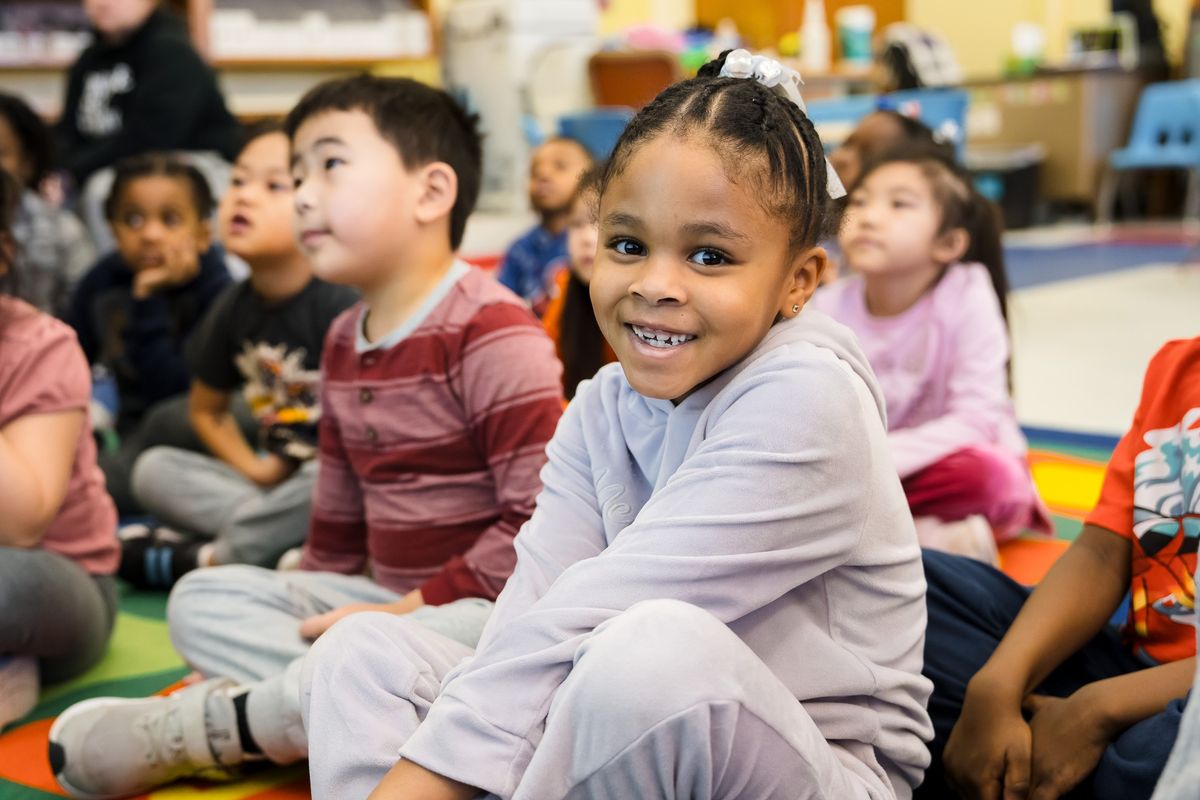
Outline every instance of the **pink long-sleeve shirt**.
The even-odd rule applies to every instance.
[[[879,381],[886,399],[890,450],[901,478],[906,478],[966,447],[985,444],[996,446],[1023,460],[1028,446],[1018,424],[1008,386],[1007,365],[1010,353],[1008,335],[1001,309],[986,268],[978,264],[959,264],[949,267],[940,281],[913,306],[897,316],[877,317],[868,312],[862,276],[850,276],[820,290],[809,303],[853,329]]]

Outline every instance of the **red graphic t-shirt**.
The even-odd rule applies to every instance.
[[[1132,426],[1115,449],[1107,470],[1099,502],[1086,521],[1131,539],[1132,549],[1131,612],[1123,633],[1136,654],[1154,663],[1167,663],[1196,655],[1195,575],[1200,534],[1200,338],[1168,342],[1156,355],[1147,369],[1141,398]]]

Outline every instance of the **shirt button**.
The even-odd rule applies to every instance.
[[[378,433],[376,429],[372,426],[368,426],[365,432],[368,440],[373,443],[378,440]]]
[[[360,402],[364,404],[370,403],[373,399],[373,395],[372,391],[368,388],[364,388],[360,390]]]
[[[376,360],[375,355],[368,355],[363,357],[362,362],[364,366],[370,367],[374,365]]]

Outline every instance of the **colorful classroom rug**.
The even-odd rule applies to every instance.
[[[128,591],[122,593],[120,611],[108,656],[95,668],[74,682],[47,688],[32,715],[0,735],[0,800],[37,800],[63,796],[52,779],[46,756],[47,734],[54,717],[72,703],[95,696],[139,697],[173,688],[189,673],[169,643],[165,620],[165,595]],[[1040,492],[1054,514],[1055,538],[1020,539],[1001,548],[1002,567],[1019,581],[1035,584],[1080,530],[1082,519],[1098,496],[1105,464],[1114,442],[1100,437],[1081,437],[1046,431],[1028,431],[1031,444],[1030,464]],[[152,800],[199,798],[206,800],[304,800],[310,796],[304,768],[266,770],[248,780],[226,785],[178,785],[144,796]]]

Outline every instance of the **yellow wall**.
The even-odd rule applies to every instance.
[[[959,0],[908,0],[908,17],[911,22],[942,34],[956,53],[967,77],[988,77],[998,75],[1010,50],[1013,23],[1028,21],[1042,25],[1046,32],[1047,55],[1052,60],[1065,54],[1067,32],[1075,26],[1102,22],[1109,17],[1111,5],[1105,0],[992,0],[967,4]]]
[[[601,33],[605,35],[618,32],[633,25],[652,23],[671,29],[682,30],[695,25],[695,0],[609,0],[607,7],[602,13],[600,23]]]
[[[1168,58],[1174,63],[1178,64],[1182,59],[1184,51],[1192,4],[1192,0],[1154,0],[1153,6],[1164,30],[1164,43],[1167,50]]]

